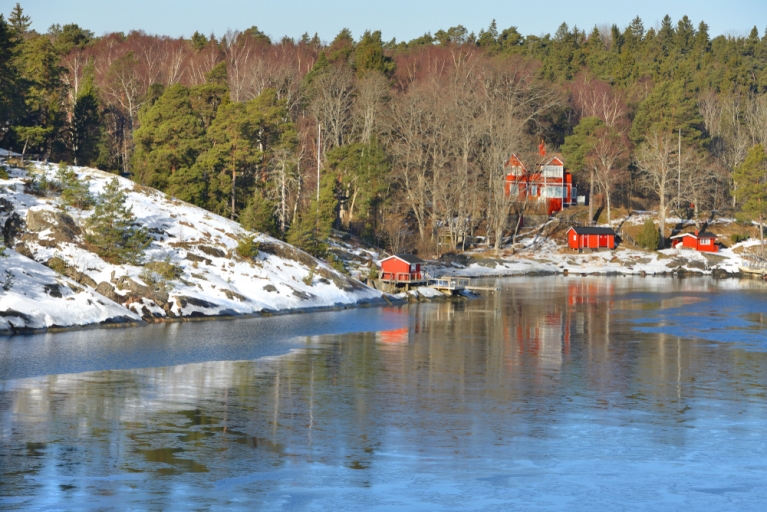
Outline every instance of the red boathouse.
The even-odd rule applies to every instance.
[[[680,247],[705,252],[718,252],[718,246],[716,243],[717,235],[710,233],[699,233],[697,230],[693,233],[683,233],[671,237],[673,247],[675,248]]]
[[[610,249],[615,249],[615,239],[616,235],[613,229],[605,227],[571,227],[567,232],[568,247],[580,251],[587,249],[597,250],[605,248]]]
[[[425,276],[422,270],[422,265],[424,261],[413,255],[403,254],[393,255],[380,261],[381,269],[380,280],[388,282],[401,283],[415,283],[425,281]]]

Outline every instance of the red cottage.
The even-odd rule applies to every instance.
[[[716,243],[717,235],[710,233],[699,233],[697,230],[693,233],[683,233],[671,237],[673,248],[681,247],[706,252],[718,252],[718,247]]]
[[[382,260],[380,264],[381,270],[380,280],[391,282],[413,283],[425,281],[425,276],[422,270],[422,265],[424,261],[414,255],[404,254],[390,256]]]
[[[611,249],[615,249],[615,233],[611,228],[603,227],[571,227],[567,232],[568,246],[573,249],[577,249],[580,253],[584,249],[598,250],[604,248]]]
[[[530,171],[526,167],[516,155],[512,154],[504,165],[506,170],[505,187],[506,194],[517,194],[521,197],[546,203],[547,211],[549,215],[559,212],[565,207],[577,204],[577,189],[573,184],[572,174],[564,169],[564,164],[562,159],[556,156],[550,159],[536,170]]]

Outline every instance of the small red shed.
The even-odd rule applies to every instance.
[[[421,267],[425,262],[416,256],[408,254],[400,254],[398,255],[393,255],[384,259],[380,262],[381,268],[381,272],[380,279],[385,281],[402,282],[415,282],[424,281],[425,277]]]
[[[718,252],[718,246],[716,243],[717,235],[710,233],[699,233],[697,230],[693,233],[683,233],[671,237],[673,247],[679,247],[691,249],[704,252]]]
[[[579,250],[588,249],[596,250],[604,248],[611,249],[615,249],[615,233],[612,228],[602,227],[572,227],[567,231],[568,247]]]

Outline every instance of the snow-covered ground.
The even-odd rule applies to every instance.
[[[122,318],[132,321],[186,317],[233,315],[288,311],[382,301],[381,293],[334,270],[324,263],[280,241],[259,233],[248,233],[237,223],[119,177],[119,183],[139,224],[148,228],[153,238],[143,262],[168,262],[180,269],[180,277],[169,282],[165,290],[150,287],[142,278],[143,266],[107,262],[89,249],[83,238],[84,222],[93,210],[80,211],[63,205],[57,196],[41,197],[29,194],[25,182],[30,177],[25,170],[9,168],[9,179],[0,181],[0,223],[7,246],[7,258],[0,258],[0,285],[9,271],[14,282],[8,291],[0,290],[0,330],[9,322],[16,328],[44,328],[88,325]],[[80,180],[87,183],[92,194],[98,194],[116,176],[93,169],[72,167]],[[255,258],[240,258],[236,252],[237,243],[246,235],[254,235],[260,251]],[[46,174],[49,180],[54,180],[57,166],[38,164],[33,172]],[[45,291],[47,285],[60,284],[61,298]],[[11,317],[5,310],[12,310],[22,315]]]
[[[491,252],[471,254],[465,264],[457,263],[430,265],[430,273],[446,275],[481,277],[527,275],[541,273],[567,273],[590,275],[599,274],[646,275],[656,275],[678,273],[709,275],[716,272],[739,273],[744,260],[736,250],[741,247],[748,247],[758,245],[759,241],[749,240],[738,244],[730,248],[723,248],[713,254],[684,249],[667,249],[652,252],[619,246],[615,251],[576,254],[548,239],[542,239],[533,244],[528,239],[520,244],[527,248],[514,255],[495,257]]]

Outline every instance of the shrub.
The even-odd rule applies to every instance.
[[[310,268],[309,273],[302,280],[307,286],[311,286],[313,285],[313,281],[315,274],[315,270],[314,268]]]
[[[255,237],[252,235],[243,235],[239,240],[236,249],[237,254],[241,257],[247,259],[255,258],[259,252],[259,244],[255,241]]]
[[[61,190],[61,201],[65,204],[81,210],[89,208],[93,204],[93,199],[89,192],[89,188],[86,182],[80,180],[75,172],[68,167],[64,163],[60,163],[56,175],[58,185]]]
[[[0,179],[5,180],[9,179],[9,175],[6,168],[4,166],[0,166]]]
[[[739,233],[734,233],[730,235],[730,238],[733,244],[736,244],[747,240],[750,238],[748,235]]]
[[[657,250],[660,240],[660,236],[659,231],[652,219],[648,218],[645,221],[641,231],[638,236],[637,241],[640,245],[649,250]]]
[[[141,279],[150,287],[154,289],[158,289],[164,291],[169,291],[173,289],[173,281],[180,278],[182,274],[181,266],[171,263],[170,258],[166,257],[163,261],[151,261],[144,266],[140,275]]]
[[[338,256],[330,254],[328,260],[332,268],[339,272],[343,274],[347,274],[347,271],[342,260]]]

